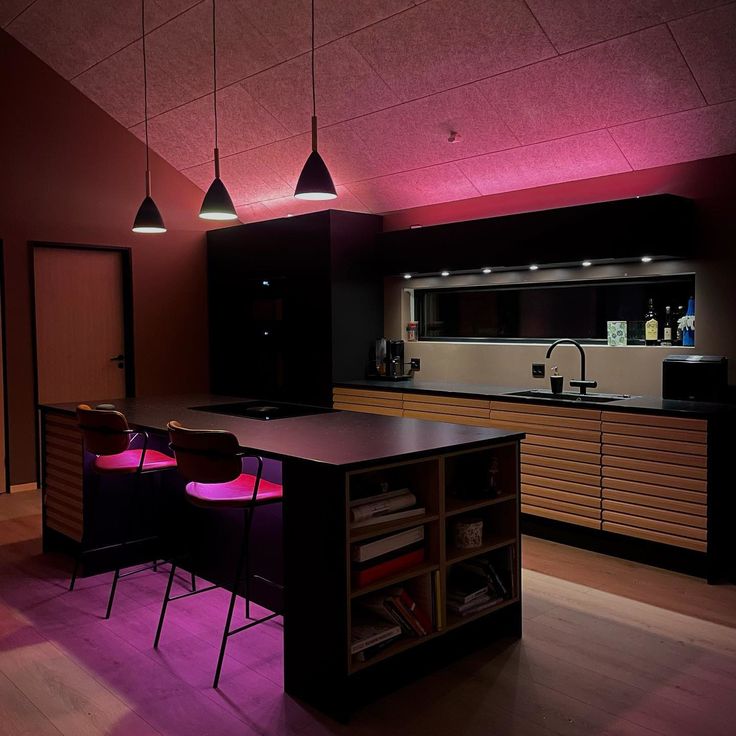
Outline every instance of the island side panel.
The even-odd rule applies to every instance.
[[[347,514],[345,472],[332,466],[288,459],[283,467],[284,487],[283,515],[284,529],[284,661],[284,690],[325,710],[339,715],[348,699],[347,661],[348,657],[347,607],[348,600],[346,552]]]

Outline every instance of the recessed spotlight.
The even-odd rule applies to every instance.
[[[404,280],[405,279],[411,279],[412,277],[412,275],[408,273],[407,273],[403,275]]]
[[[442,271],[441,274],[442,277],[448,277],[450,274],[450,272],[448,271]]]
[[[410,229],[419,229],[423,226],[420,224],[414,224],[410,226]]]
[[[266,287],[270,286],[270,282],[267,280],[263,280],[262,283],[263,286]]]
[[[535,264],[533,264],[529,266],[529,270],[534,271],[538,270],[539,266]]]
[[[482,269],[482,273],[485,274],[490,274],[492,271],[492,269],[488,267],[486,267]]]
[[[641,258],[641,262],[645,263],[649,263],[654,259],[650,256],[644,256]]]
[[[585,260],[580,264],[584,267],[590,267],[592,264],[592,262],[588,260]]]

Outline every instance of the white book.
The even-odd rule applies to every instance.
[[[416,516],[420,516],[424,515],[426,511],[425,507],[416,507],[418,508],[407,509],[392,513],[384,514],[372,517],[351,523],[351,529],[358,528],[395,521]]]
[[[364,562],[388,553],[411,545],[424,539],[424,526],[418,526],[389,536],[383,537],[367,543],[354,545],[352,551],[352,559],[356,562]]]
[[[409,492],[408,487],[391,491],[387,491],[369,496],[352,499],[349,504],[351,508],[356,506],[402,495]]]
[[[392,624],[377,618],[375,622],[357,623],[353,623],[351,630],[351,654],[355,654],[376,645],[401,635],[402,631],[401,627],[397,624]]]
[[[396,511],[416,505],[416,496],[408,491],[390,498],[382,498],[378,500],[358,505],[351,508],[351,516],[353,521],[360,521],[375,516]]]

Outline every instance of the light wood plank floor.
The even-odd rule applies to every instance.
[[[116,735],[226,736],[230,734],[427,736],[432,735],[492,736],[549,734],[655,736],[732,736],[736,731],[736,589],[732,586],[708,586],[701,580],[534,539],[524,539],[524,637],[520,642],[506,643],[478,652],[361,710],[348,726],[335,724],[282,694],[281,630],[277,620],[230,641],[220,692],[209,687],[225,610],[223,598],[214,593],[173,605],[159,653],[150,648],[166,576],[149,572],[122,582],[114,616],[109,622],[102,619],[110,575],[84,579],[75,593],[66,592],[70,560],[40,553],[40,513],[38,492],[0,496],[0,735],[5,736],[77,736]]]

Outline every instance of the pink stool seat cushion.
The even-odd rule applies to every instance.
[[[97,471],[103,473],[132,473],[136,472],[140,463],[142,450],[138,449],[131,449],[114,455],[104,455],[96,457],[93,465]],[[143,469],[145,471],[162,470],[177,467],[175,458],[154,450],[147,450],[145,454]]]
[[[237,479],[224,483],[202,483],[192,482],[186,485],[186,491],[190,501],[196,505],[205,506],[220,506],[243,507],[249,504],[252,499],[256,476],[249,474],[241,474]],[[284,491],[280,484],[261,479],[256,499],[257,504],[275,502],[281,500]]]

